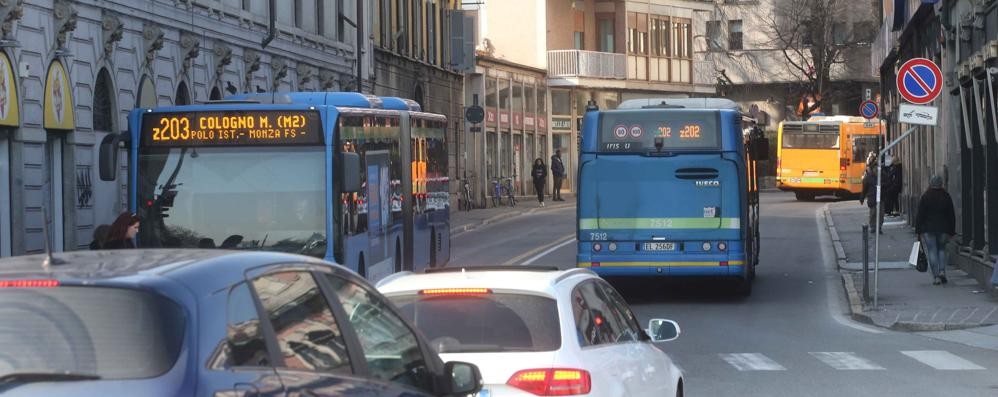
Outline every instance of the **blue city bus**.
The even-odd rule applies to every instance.
[[[584,116],[578,176],[577,266],[589,268],[602,276],[636,276],[725,278],[736,281],[737,292],[750,294],[759,252],[759,201],[755,162],[768,157],[768,143],[758,127],[739,112],[736,104],[726,99],[692,98],[688,99],[642,99],[625,101],[615,110],[601,110],[591,106]]]
[[[101,145],[101,179],[114,180],[118,141],[125,140],[128,150],[130,209],[142,217],[138,239],[141,247],[215,248],[293,252],[322,258],[345,265],[373,281],[400,270],[417,270],[445,265],[449,259],[449,187],[445,116],[422,112],[416,101],[352,93],[301,92],[289,93],[242,94],[203,104],[134,109],[129,115],[129,133],[107,138]]]

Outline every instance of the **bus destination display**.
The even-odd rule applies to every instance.
[[[173,113],[148,113],[143,115],[141,139],[144,146],[228,146],[289,145],[313,145],[322,143],[323,139],[319,115],[316,111],[306,110],[265,110],[253,111],[239,110],[234,111],[183,112]]]
[[[664,115],[660,112],[636,111],[621,111],[602,114],[599,152],[643,152],[659,150],[655,145],[656,141],[661,142],[661,151],[707,149],[713,149],[719,147],[718,115],[714,112],[689,112],[675,111]]]

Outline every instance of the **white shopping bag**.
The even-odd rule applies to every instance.
[[[918,262],[918,257],[920,249],[920,241],[914,241],[912,249],[909,258],[908,262],[912,267],[916,267]]]

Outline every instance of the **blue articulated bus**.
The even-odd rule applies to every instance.
[[[304,254],[338,262],[375,281],[392,272],[442,266],[449,260],[449,192],[446,121],[443,115],[422,112],[418,104],[406,99],[350,93],[304,92],[300,93],[244,94],[202,104],[133,110],[129,117],[129,133],[107,138],[101,145],[101,175],[104,180],[114,179],[118,140],[128,141],[130,209],[142,217],[138,239],[141,247],[217,248],[280,251]]]
[[[589,268],[602,276],[641,276],[725,278],[737,281],[737,291],[750,295],[759,253],[759,201],[754,162],[768,157],[768,143],[758,128],[739,112],[737,105],[726,99],[694,98],[690,99],[645,99],[624,101],[617,109],[601,111],[592,106],[584,116],[580,157],[578,207],[577,266]]]

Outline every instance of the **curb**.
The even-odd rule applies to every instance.
[[[834,221],[830,215],[829,204],[826,204],[823,209],[823,215],[825,219],[827,228],[829,232],[836,255],[837,265],[838,269],[841,270],[846,267],[847,263],[844,248],[841,243],[841,240],[836,228]]]
[[[450,230],[450,234],[452,238],[490,224],[498,223],[501,221],[512,219],[524,215],[546,212],[569,207],[569,205],[565,205],[546,207],[537,207],[524,211],[508,213],[502,213],[483,220],[476,223],[472,223],[461,226],[452,227]]]

